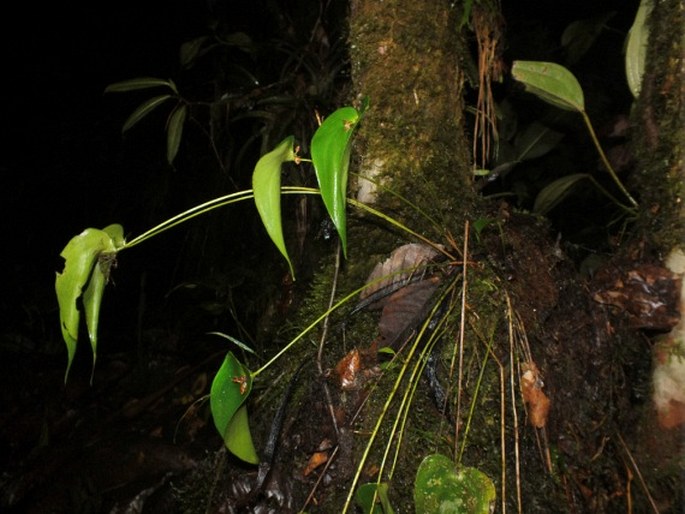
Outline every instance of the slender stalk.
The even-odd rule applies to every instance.
[[[626,189],[616,174],[613,168],[609,162],[599,142],[589,118],[584,110],[579,110],[589,131],[590,135],[604,165],[615,183],[633,207],[635,210],[638,206],[638,203],[630,194]]]

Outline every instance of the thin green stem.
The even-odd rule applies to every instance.
[[[626,189],[616,174],[613,168],[607,158],[601,146],[595,133],[594,129],[588,116],[584,110],[579,110],[589,131],[590,135],[604,165],[615,183],[624,195],[629,201],[633,208],[633,210],[638,208],[639,205]]]

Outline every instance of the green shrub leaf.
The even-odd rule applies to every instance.
[[[157,107],[167,100],[173,97],[169,94],[163,94],[165,95],[156,96],[147,100],[134,110],[132,114],[127,119],[122,127],[122,133],[130,129]]]
[[[344,255],[346,256],[346,203],[348,172],[351,148],[351,137],[360,118],[360,114],[354,107],[344,107],[337,110],[325,119],[312,138],[311,147],[311,155],[324,204],[339,234]]]
[[[111,225],[102,230],[89,228],[72,238],[60,254],[65,260],[63,271],[56,274],[55,286],[59,306],[61,331],[67,348],[68,360],[65,376],[66,381],[76,350],[78,338],[80,315],[78,300],[82,298],[93,355],[94,365],[97,348],[97,328],[102,297],[117,250],[124,245],[123,228],[119,225]]]
[[[129,79],[111,84],[105,88],[105,93],[117,92],[126,92],[157,87],[168,87],[175,93],[177,93],[177,88],[173,81],[169,79],[163,79],[151,77],[138,77],[140,78]]]
[[[474,468],[464,467],[455,470],[453,462],[446,456],[437,454],[427,456],[420,465],[416,476],[414,494],[416,514],[450,513],[455,514],[490,514],[491,504],[495,501],[496,493],[492,480],[482,472]]]
[[[293,147],[294,136],[288,136],[275,149],[260,158],[253,172],[252,183],[255,203],[262,222],[269,236],[286,260],[290,269],[290,272],[294,279],[294,270],[286,248],[282,230],[281,207],[281,167],[284,162],[295,160],[295,153]]]
[[[355,497],[357,504],[361,507],[364,514],[395,514],[388,497],[388,483],[383,483],[379,484],[375,483],[367,483],[362,485],[357,489]],[[374,505],[374,496],[376,496],[376,501]]]
[[[589,175],[584,173],[579,173],[562,177],[552,182],[543,188],[538,194],[534,203],[533,211],[542,215],[546,214],[565,198],[566,198],[574,186],[580,181],[589,177]]]
[[[174,160],[178,151],[182,137],[183,129],[187,113],[187,105],[183,104],[179,104],[170,115],[167,131],[167,161],[170,165]]]
[[[251,391],[253,378],[249,370],[229,351],[213,381],[210,393],[210,407],[215,425],[228,450],[243,461],[254,464],[260,463],[253,443],[249,427],[246,407],[244,403]]]
[[[543,100],[562,109],[580,112],[584,112],[584,97],[582,89],[576,78],[568,69],[555,63],[531,61],[514,61],[512,68],[512,74],[515,79],[523,83],[527,91],[531,92]]]

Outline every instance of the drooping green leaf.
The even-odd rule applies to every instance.
[[[625,52],[625,62],[627,82],[632,93],[635,98],[639,96],[645,64],[646,51],[649,34],[649,27],[646,21],[648,15],[652,8],[653,0],[641,0],[634,22],[627,36]]]
[[[72,238],[60,254],[66,260],[62,273],[57,272],[55,285],[59,308],[61,329],[68,353],[68,361],[65,376],[66,382],[76,349],[78,338],[80,315],[78,300],[82,297],[94,359],[97,347],[97,325],[102,296],[109,274],[109,266],[98,266],[103,255],[113,258],[119,248],[124,244],[122,227],[118,225],[111,225],[102,230],[89,228]]]
[[[294,136],[289,136],[279,143],[275,149],[261,157],[255,167],[252,178],[252,184],[255,203],[262,222],[269,236],[288,263],[291,275],[294,279],[294,270],[286,248],[282,229],[281,208],[281,167],[284,162],[295,161],[295,154],[293,146]]]
[[[563,137],[563,134],[552,129],[538,122],[534,121],[522,132],[515,137],[514,148],[516,155],[516,162],[535,159],[544,155],[557,146]]]
[[[213,381],[210,393],[210,406],[215,426],[222,437],[228,450],[242,460],[257,465],[259,458],[253,444],[248,422],[247,409],[243,404],[249,395],[252,387],[252,377],[249,370],[229,351]]]
[[[588,19],[577,20],[569,24],[562,33],[561,42],[562,47],[565,49],[567,57],[567,64],[571,65],[575,63],[589,50],[606,26],[607,21],[615,15],[615,11],[601,13]]]
[[[178,93],[175,83],[170,79],[163,79],[151,77],[138,77],[140,78],[129,79],[111,84],[105,88],[105,93],[118,92],[126,92],[157,87],[169,87],[174,93]]]
[[[545,215],[559,203],[570,194],[573,187],[580,181],[586,179],[590,175],[583,173],[579,173],[562,177],[552,182],[543,188],[538,194],[534,203],[533,211],[539,214]]]
[[[200,50],[207,41],[211,41],[210,36],[201,36],[192,40],[184,42],[180,47],[179,56],[180,64],[183,69],[191,68],[200,53]]]
[[[349,162],[351,150],[351,137],[360,118],[360,114],[354,107],[344,107],[337,110],[325,119],[312,138],[311,147],[311,154],[324,204],[339,234],[344,255],[346,256],[346,200]]]
[[[173,163],[178,151],[182,137],[183,129],[187,113],[187,104],[179,104],[170,115],[167,130],[167,161],[169,164]]]
[[[363,484],[359,486],[356,492],[355,497],[357,504],[361,507],[364,514],[394,514],[388,495],[388,483],[377,484],[376,482]],[[376,496],[376,501],[374,504],[374,496]]]
[[[453,463],[446,455],[434,454],[425,458],[420,465],[416,475],[414,493],[415,509],[417,514],[436,514],[440,513],[463,514],[489,514],[491,507],[496,497],[495,487],[491,479],[476,468],[463,467],[456,470]]]
[[[543,100],[562,109],[580,112],[584,112],[584,97],[582,89],[574,75],[566,68],[555,63],[532,61],[514,61],[512,68],[512,76],[517,80],[523,83],[527,91],[531,92]]]
[[[173,96],[169,94],[165,94],[151,98],[139,105],[127,119],[122,127],[122,133],[130,129],[157,107]]]

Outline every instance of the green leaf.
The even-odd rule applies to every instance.
[[[653,0],[642,0],[639,7],[633,24],[627,36],[625,52],[625,62],[627,82],[632,93],[636,99],[639,95],[641,87],[642,77],[644,72],[647,44],[649,36],[649,26],[646,22],[648,15],[652,8]]]
[[[515,161],[520,162],[526,160],[531,160],[543,156],[555,147],[563,138],[563,134],[552,129],[538,122],[534,121],[522,132],[517,135],[514,142],[514,150],[516,154]]]
[[[590,49],[605,27],[608,20],[616,14],[613,10],[612,12],[601,13],[591,18],[581,20],[577,20],[569,24],[563,32],[561,39],[561,45],[566,50],[567,60],[567,64],[571,65],[577,62]]]
[[[122,81],[111,84],[105,88],[105,93],[118,92],[126,92],[157,87],[169,87],[174,93],[178,93],[175,85],[172,80],[161,79],[152,77],[140,77],[123,81]]]
[[[191,67],[198,56],[199,56],[200,50],[206,42],[210,40],[209,36],[201,36],[183,43],[180,48],[179,55],[180,64],[182,68],[186,69]]]
[[[496,497],[495,487],[491,479],[476,468],[464,467],[455,470],[453,462],[446,456],[437,454],[427,456],[420,465],[416,475],[414,493],[415,508],[417,514],[436,514],[440,513],[463,514],[489,514],[491,507]]]
[[[231,336],[221,332],[214,331],[206,333],[212,335],[216,335],[225,339],[233,343],[241,349],[254,355],[256,355],[255,351],[248,346],[244,343],[237,339]]]
[[[379,484],[375,483],[367,483],[360,486],[357,490],[355,496],[357,504],[361,507],[364,514],[392,514],[394,513],[388,497],[388,483],[383,483]],[[374,505],[374,496],[376,496],[376,502]]]
[[[311,146],[311,154],[324,204],[339,234],[344,255],[346,256],[346,203],[348,172],[351,148],[351,137],[360,118],[360,113],[352,107],[344,107],[337,110],[328,117],[317,130],[312,139]]]
[[[187,113],[187,105],[183,104],[179,104],[170,115],[167,130],[167,161],[169,164],[173,163],[178,151],[182,137],[183,129]]]
[[[77,346],[80,317],[80,312],[77,301],[82,297],[93,354],[93,363],[95,363],[97,344],[97,327],[102,295],[109,276],[109,270],[118,249],[124,245],[123,230],[120,225],[111,225],[102,230],[89,228],[72,238],[60,254],[66,260],[62,273],[56,273],[55,287],[59,306],[61,331],[67,348],[68,360],[65,376],[66,382]],[[86,291],[82,290],[87,286]]]
[[[559,203],[570,194],[571,188],[580,181],[589,177],[588,174],[580,173],[562,177],[552,182],[543,188],[538,194],[534,204],[533,211],[539,214],[545,215]]]
[[[531,61],[514,61],[512,68],[512,74],[515,79],[523,83],[527,91],[531,92],[543,100],[562,109],[580,112],[584,112],[584,97],[582,89],[576,78],[568,69],[555,63]]]
[[[131,128],[156,108],[168,99],[173,98],[169,93],[151,98],[139,105],[127,119],[122,128],[122,132],[125,132]]]
[[[229,351],[213,381],[210,393],[210,407],[215,425],[228,450],[243,461],[255,464],[260,462],[253,444],[248,422],[247,409],[243,404],[249,395],[252,387],[252,376],[245,366]]]
[[[253,172],[252,183],[255,203],[260,217],[268,235],[286,260],[290,269],[290,272],[294,279],[294,270],[286,249],[282,230],[281,207],[281,167],[284,162],[295,161],[295,153],[293,147],[294,136],[288,136],[275,149],[260,158]]]

